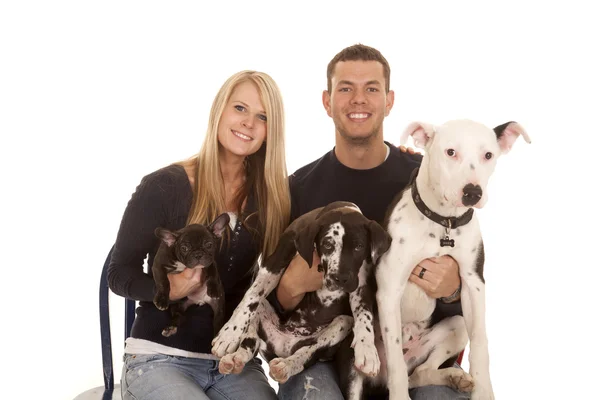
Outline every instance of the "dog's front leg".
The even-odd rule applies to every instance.
[[[232,316],[222,328],[212,342],[212,352],[215,356],[222,357],[226,354],[234,352],[237,348],[241,337],[247,330],[254,319],[260,302],[266,297],[265,293],[270,293],[274,288],[283,272],[276,274],[269,273],[265,268],[260,267],[256,279],[246,293],[244,297],[235,310]]]
[[[374,328],[373,324],[374,320],[373,309],[375,298],[372,288],[367,284],[373,267],[365,261],[359,271],[359,283],[357,289],[349,295],[350,305],[354,319],[353,334],[354,339],[351,346],[354,350],[354,364],[357,369],[370,376],[375,376],[379,373],[380,361],[375,343]]]
[[[246,292],[243,298],[234,311],[233,315],[220,331],[218,335],[212,340],[212,354],[218,357],[222,357],[226,354],[234,352],[237,348],[240,341],[240,337],[246,332],[251,321],[255,318],[256,312],[260,302],[267,297],[270,292],[276,287],[282,275],[296,253],[293,232],[288,232],[282,236],[274,253],[266,259],[264,265],[260,266],[256,277],[252,285]]]
[[[153,266],[152,271],[155,282],[156,288],[156,293],[154,299],[154,303],[156,307],[160,310],[166,310],[169,306],[170,287],[170,283],[168,279],[166,270],[162,266],[158,265],[159,266]]]
[[[489,367],[489,357],[488,342],[485,323],[485,285],[482,279],[476,273],[475,260],[461,260],[457,259],[459,266],[474,266],[471,268],[461,268],[462,289],[461,292],[461,305],[466,326],[470,341],[469,363],[470,367],[469,372],[474,381],[474,388],[470,398],[473,400],[493,400],[494,396],[491,381]]]
[[[390,400],[409,400],[408,387],[408,372],[402,349],[402,329],[401,302],[411,269],[408,262],[401,260],[396,251],[391,250],[382,257],[376,271],[376,275],[378,288],[376,297],[377,299],[379,320],[384,344],[387,364],[389,397]]]
[[[262,301],[259,305],[257,312],[257,318],[251,320],[246,333],[241,336],[239,348],[235,352],[224,355],[220,360],[219,365],[219,372],[223,374],[237,374],[241,372],[247,362],[255,356],[259,348],[261,340],[258,333],[258,328],[261,320],[266,318],[266,313],[270,310],[266,310],[264,303],[267,301]]]

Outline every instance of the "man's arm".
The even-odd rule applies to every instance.
[[[452,257],[448,256],[442,256],[423,260],[412,270],[409,280],[423,289],[430,297],[438,299],[440,303],[449,304],[459,303],[461,282],[458,265]]]
[[[304,259],[297,254],[293,259],[282,276],[278,285],[270,294],[267,299],[279,314],[282,315],[296,308],[303,298],[306,293],[318,290],[322,287],[323,273],[318,271],[319,259],[316,250],[313,255],[313,259],[312,268],[310,268]],[[291,199],[291,213],[290,224],[302,214],[298,203],[301,191],[298,187],[295,173],[289,176],[289,183]]]
[[[278,285],[271,293],[268,297],[270,303],[280,315],[282,315],[296,308],[303,298],[306,293],[316,291],[322,287],[324,273],[318,271],[319,259],[316,250],[313,254],[313,264],[310,269],[305,260],[298,255],[296,255],[282,276]]]

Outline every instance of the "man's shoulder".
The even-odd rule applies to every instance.
[[[390,148],[390,161],[389,165],[392,167],[402,166],[401,167],[409,169],[411,171],[415,168],[420,167],[423,157],[420,153],[411,154],[407,152],[403,152],[397,147],[387,142],[386,143]]]

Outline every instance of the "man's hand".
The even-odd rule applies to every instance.
[[[200,268],[189,269],[191,268],[185,268],[180,274],[167,274],[170,284],[170,289],[169,298],[172,302],[183,298],[199,288],[203,270]]]
[[[404,146],[405,145],[402,145],[398,147],[402,152],[408,152],[410,154],[422,154],[419,152],[414,150],[413,148]]]
[[[421,261],[413,270],[409,278],[410,281],[416,284],[424,290],[428,296],[435,298],[448,297],[454,293],[459,287],[460,283],[459,270],[458,265],[452,257],[446,255],[444,256],[431,258]],[[425,272],[421,274],[424,268]]]
[[[322,287],[324,273],[318,271],[318,267],[320,260],[316,251],[314,251],[313,256],[312,268],[309,268],[305,260],[297,254],[293,259],[281,278],[278,286],[276,290],[276,295],[279,302],[285,310],[292,310],[298,305],[306,293],[316,291]]]

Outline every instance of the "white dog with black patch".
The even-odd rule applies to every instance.
[[[492,129],[471,120],[454,120],[438,126],[418,122],[410,124],[403,135],[401,142],[412,136],[416,147],[424,149],[426,153],[415,178],[390,206],[385,227],[392,238],[391,248],[381,258],[376,270],[378,314],[385,352],[387,383],[391,400],[409,399],[409,388],[426,384],[459,384],[472,378],[471,400],[490,400],[494,398],[489,369],[489,356],[485,320],[485,288],[483,276],[484,253],[480,229],[472,208],[482,208],[487,200],[487,185],[500,155],[508,152],[517,138],[521,135],[529,144],[530,140],[522,126],[515,122],[509,122]],[[411,271],[422,259],[450,254],[458,264],[462,283],[461,302],[464,320],[459,316],[446,319],[434,326],[429,326],[435,306],[435,299],[430,298],[416,285],[408,281]],[[438,369],[451,355],[455,355],[467,341],[464,325],[470,341],[470,377],[463,371],[457,368]],[[422,270],[421,277],[428,271]]]

